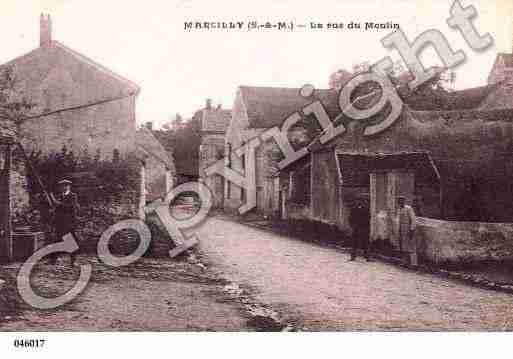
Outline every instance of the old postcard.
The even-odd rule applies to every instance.
[[[53,340],[33,332],[385,332],[512,331],[513,325],[513,7],[511,0],[464,0],[232,1],[169,0],[165,1],[36,0],[3,2],[0,6],[2,22],[0,65],[0,332],[19,333],[6,345],[16,352],[43,351]]]

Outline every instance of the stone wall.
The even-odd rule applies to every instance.
[[[94,154],[99,149],[103,157],[112,155],[114,148],[124,153],[134,150],[135,123],[135,113],[134,97],[128,97],[123,99],[106,103],[58,113],[44,117],[32,119],[25,122],[22,129],[25,136],[24,144],[27,149],[35,149],[40,150],[44,153],[59,152],[64,145],[70,150],[77,154],[87,148],[90,154]]]
[[[219,175],[213,175],[207,178],[204,173],[204,169],[213,164],[217,161],[224,158],[225,154],[225,138],[224,134],[217,134],[209,133],[202,135],[202,142],[200,147],[199,160],[199,174],[202,179],[204,184],[209,188],[214,198],[213,207],[222,207],[224,202],[224,178]]]
[[[11,202],[12,214],[15,216],[27,210],[29,206],[29,193],[27,189],[27,179],[25,173],[21,173],[16,171],[11,171],[10,176],[10,188]]]
[[[164,163],[153,156],[149,156],[145,161],[145,175],[146,177],[145,186],[147,201],[152,201],[158,198],[165,198],[166,196],[173,186],[175,181],[174,176]]]
[[[416,233],[418,244],[419,255],[431,262],[438,263],[463,263],[476,262],[488,260],[509,260],[513,259],[513,223],[492,223],[470,222],[446,221],[433,219],[429,218],[419,217]]]
[[[11,214],[15,220],[21,215],[25,214],[29,210],[30,202],[30,198],[27,175],[27,166],[24,160],[20,156],[19,151],[15,150],[13,153],[11,165],[11,170],[9,176],[9,182],[10,186],[9,190],[10,194]]]

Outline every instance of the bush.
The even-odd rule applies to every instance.
[[[88,248],[92,249],[103,231],[113,224],[124,219],[137,217],[140,180],[139,173],[139,161],[133,153],[127,153],[124,157],[115,149],[111,158],[101,159],[101,153],[97,150],[94,158],[90,156],[86,147],[78,157],[64,146],[59,153],[53,153],[43,156],[39,153],[31,153],[31,164],[40,177],[47,190],[54,192],[56,182],[64,177],[69,178],[74,182],[73,191],[77,193],[81,207],[78,217],[79,228],[78,233],[85,241],[84,245]],[[51,222],[49,207],[44,196],[43,191],[33,172],[30,168],[27,173],[28,181],[28,188],[31,200],[31,207],[23,216],[29,224],[37,229],[43,229],[48,228]]]

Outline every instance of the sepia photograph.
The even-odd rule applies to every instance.
[[[1,2],[0,103],[0,353],[61,357],[52,350],[95,352],[108,345],[112,356],[122,346],[125,356],[150,354],[131,347],[187,343],[188,350],[170,352],[182,356],[206,356],[217,347],[237,345],[236,357],[257,355],[258,351],[281,345],[275,355],[323,356],[348,349],[347,355],[374,350],[369,356],[403,357],[439,341],[455,348],[460,334],[472,334],[454,353],[442,343],[439,351],[460,356],[463,347],[477,355],[497,356],[484,337],[507,343],[513,324],[513,4],[512,0],[326,0],[318,1],[150,0],[145,2],[113,0],[10,0]]]

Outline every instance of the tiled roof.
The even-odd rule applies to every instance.
[[[240,89],[242,99],[246,108],[250,127],[253,128],[270,128],[276,126],[280,126],[288,116],[304,107],[313,100],[310,98],[306,99],[299,95],[300,88],[294,88],[256,87],[241,86]],[[338,105],[338,93],[332,90],[321,89],[315,90],[314,97],[319,99],[325,106],[330,116],[334,117],[340,113]]]

